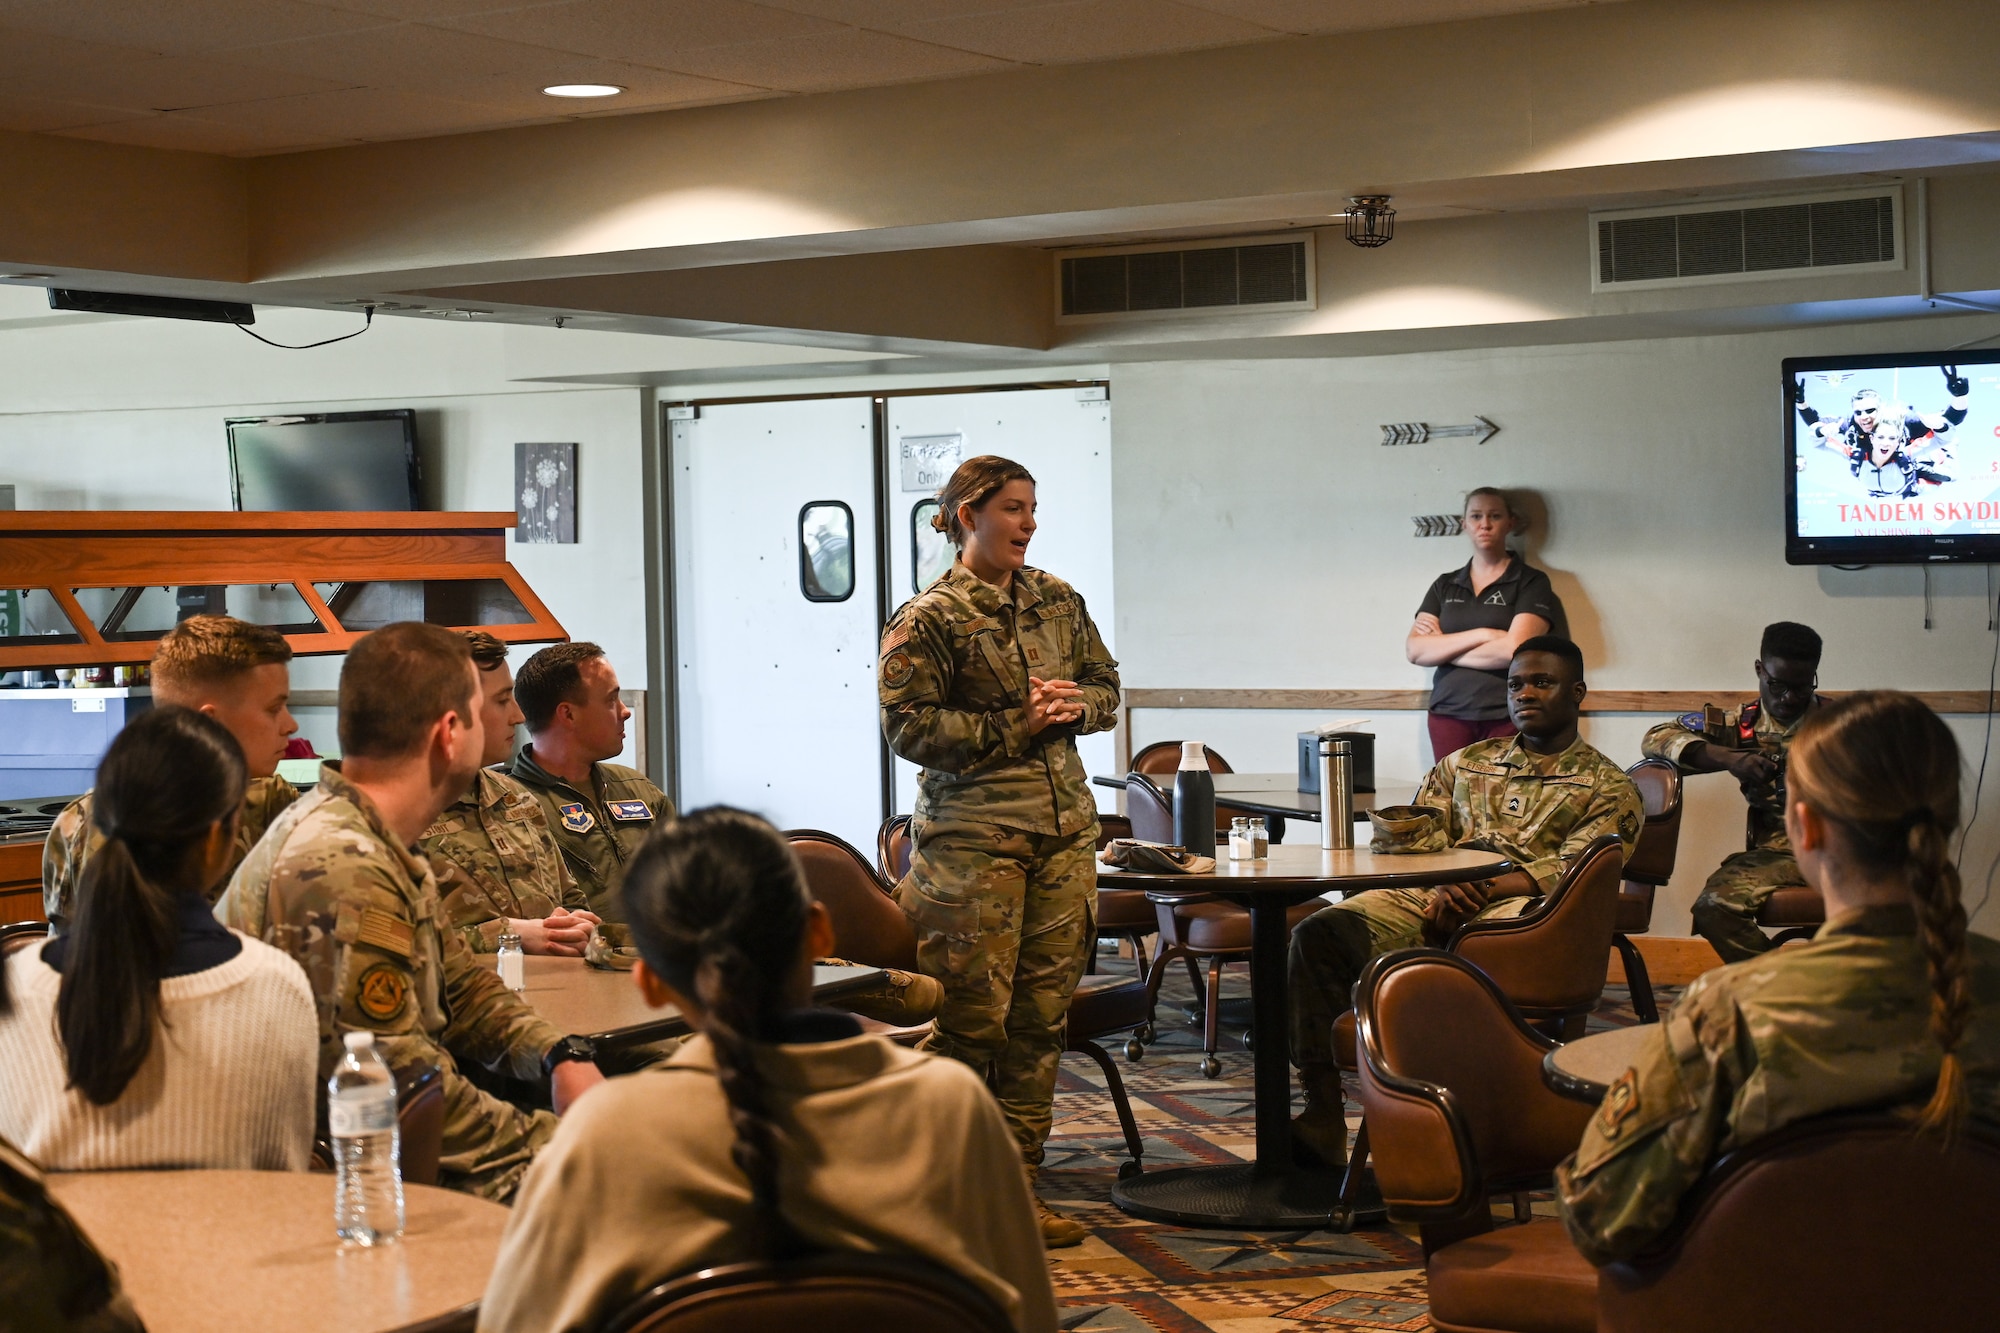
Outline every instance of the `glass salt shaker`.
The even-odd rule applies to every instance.
[[[1229,856],[1231,860],[1242,860],[1253,859],[1254,854],[1252,848],[1249,820],[1242,817],[1232,818],[1229,840]]]
[[[1247,820],[1248,828],[1248,835],[1252,845],[1252,859],[1267,859],[1269,854],[1269,835],[1265,817],[1251,817]]]
[[[520,935],[509,932],[501,935],[498,942],[497,957],[497,971],[504,985],[512,991],[521,992],[525,990],[525,968],[523,944]]]

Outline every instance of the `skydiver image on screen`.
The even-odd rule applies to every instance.
[[[1861,463],[1880,423],[1901,416],[1901,432],[1907,439],[1938,438],[1963,422],[1969,411],[1970,381],[1953,365],[1940,366],[1949,400],[1943,411],[1922,414],[1902,404],[1886,406],[1878,389],[1862,387],[1853,393],[1846,415],[1825,420],[1806,400],[1805,376],[1794,381],[1794,402],[1800,418],[1809,433],[1821,446],[1834,449],[1853,459],[1853,470],[1858,477]]]
[[[1986,353],[1979,356],[1977,365],[1916,360],[1882,366],[1887,357],[1831,369],[1799,368],[1788,374],[1796,539],[2000,537],[2000,367]]]

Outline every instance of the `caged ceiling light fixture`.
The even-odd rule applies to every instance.
[[[1390,205],[1390,195],[1361,195],[1350,198],[1350,207],[1344,214],[1346,240],[1357,247],[1374,248],[1387,244],[1393,238],[1396,212]]]

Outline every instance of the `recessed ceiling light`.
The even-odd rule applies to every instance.
[[[544,87],[542,91],[545,95],[567,98],[594,98],[614,96],[626,91],[622,86],[605,84],[579,83],[577,84],[561,84]]]

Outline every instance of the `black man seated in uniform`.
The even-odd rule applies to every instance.
[[[618,678],[599,645],[573,641],[544,648],[523,664],[514,681],[514,698],[532,739],[505,770],[539,798],[565,863],[583,889],[591,911],[622,942],[626,916],[619,892],[627,866],[654,827],[676,817],[672,801],[639,770],[608,762],[623,751],[629,710],[620,699]],[[943,986],[935,978],[888,969],[880,984],[841,996],[837,1006],[901,1028],[931,1021],[943,999]],[[824,963],[839,965],[845,960],[825,958]]]
[[[1812,628],[1793,622],[1778,622],[1765,627],[1754,666],[1760,698],[1743,706],[1731,746],[1718,745],[1704,737],[1704,715],[1698,711],[1650,729],[1641,741],[1644,756],[1671,762],[1684,774],[1727,772],[1736,778],[1749,807],[1747,849],[1728,856],[1708,879],[1692,910],[1694,929],[1711,943],[1726,964],[1744,961],[1768,950],[1772,944],[1757,923],[1759,910],[1778,889],[1806,885],[1785,831],[1783,771],[1788,749],[1800,724],[1823,699],[1815,693],[1823,640]]]
[[[1519,734],[1479,741],[1437,762],[1413,802],[1441,813],[1445,846],[1489,851],[1508,857],[1518,868],[1493,879],[1426,889],[1376,889],[1345,898],[1301,922],[1292,936],[1288,965],[1292,1054],[1305,1094],[1305,1108],[1292,1127],[1299,1158],[1332,1167],[1346,1163],[1347,1141],[1340,1076],[1333,1047],[1333,1024],[1349,1007],[1353,986],[1367,963],[1377,955],[1426,943],[1444,945],[1461,925],[1475,919],[1519,916],[1559,883],[1567,862],[1598,838],[1615,834],[1630,857],[1644,817],[1640,795],[1623,771],[1578,735],[1578,716],[1587,691],[1581,651],[1567,639],[1543,635],[1523,642],[1511,659],[1506,680],[1509,714]]]
[[[441,812],[471,786],[483,755],[479,676],[464,638],[440,626],[404,621],[365,635],[349,652],[340,674],[338,727],[343,760],[322,765],[319,785],[280,815],[236,873],[215,910],[223,924],[289,951],[307,972],[319,1013],[321,1087],[342,1053],[344,1033],[365,1030],[399,1079],[430,1065],[442,1071],[445,1104],[440,1179],[444,1185],[505,1203],[556,1126],[556,1115],[515,1106],[475,1087],[460,1068],[467,1061],[523,1081],[547,1078],[557,1115],[603,1080],[590,1041],[553,1028],[468,949],[443,912],[434,873],[415,843]]]

